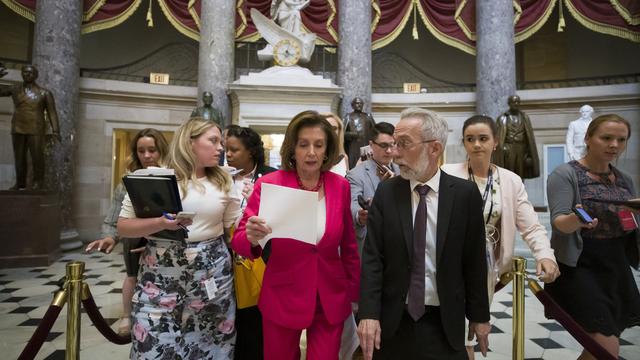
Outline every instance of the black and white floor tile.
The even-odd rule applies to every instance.
[[[51,302],[52,294],[58,287],[58,282],[65,272],[65,265],[72,260],[84,261],[86,265],[86,281],[103,316],[115,327],[121,314],[121,286],[125,273],[119,246],[111,255],[100,254],[66,253],[64,257],[49,267],[35,268],[0,269],[0,354],[2,359],[16,359],[23,349]],[[525,359],[550,359],[567,360],[577,358],[582,348],[558,323],[545,319],[541,303],[527,290],[526,294]],[[504,360],[511,359],[512,335],[512,302],[511,287],[507,286],[495,295],[491,310],[493,328],[490,337],[490,352],[487,359]],[[87,316],[83,314],[81,329],[81,359],[128,359],[129,347],[114,345],[105,340],[92,325]],[[66,307],[59,317],[36,359],[58,360],[64,358],[66,317]],[[640,327],[625,330],[621,338],[621,359],[640,359]],[[640,273],[634,273],[636,280],[640,285]]]

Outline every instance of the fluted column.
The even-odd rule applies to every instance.
[[[234,80],[235,21],[236,0],[209,0],[201,2],[201,18],[198,75],[198,104],[203,105],[201,96],[204,91],[210,91],[213,95],[213,106],[220,110],[224,117],[224,126],[228,125],[231,121],[230,102],[227,94],[228,84]]]
[[[476,31],[477,35],[476,78],[476,113],[489,115],[494,119],[508,108],[507,97],[516,93],[516,86],[514,26],[513,24],[514,12],[512,0],[493,0],[489,1],[476,1]]]
[[[33,54],[33,61],[39,72],[37,83],[53,92],[59,119],[61,141],[54,143],[47,155],[46,168],[46,182],[49,189],[59,194],[62,225],[61,246],[64,251],[81,246],[72,216],[72,204],[74,175],[75,127],[79,90],[79,65],[81,26],[83,8],[83,2],[78,0],[58,0],[56,1],[37,1]]]
[[[351,103],[354,97],[361,97],[365,103],[363,111],[371,112],[372,55],[371,44],[371,0],[344,0],[339,2],[339,35],[340,39],[338,47],[338,67],[337,82],[343,89],[343,97],[339,116],[343,116],[351,111]]]

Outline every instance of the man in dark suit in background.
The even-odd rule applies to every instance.
[[[477,337],[482,353],[486,354],[490,329],[488,297],[486,283],[485,237],[482,213],[482,198],[473,183],[449,175],[439,170],[438,161],[444,150],[448,133],[447,123],[434,112],[418,108],[410,108],[403,111],[394,133],[395,144],[394,157],[400,168],[400,176],[381,183],[378,187],[368,214],[368,230],[362,256],[361,289],[359,308],[360,322],[358,331],[365,358],[390,359],[467,359],[464,343],[465,314],[470,321],[470,333]]]

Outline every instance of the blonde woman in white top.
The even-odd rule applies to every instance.
[[[232,178],[217,165],[222,150],[220,129],[216,123],[199,118],[191,118],[178,129],[170,147],[169,166],[175,170],[184,211],[196,212],[194,220],[170,220],[164,217],[142,219],[136,218],[129,197],[125,198],[118,223],[118,230],[121,235],[132,237],[147,237],[149,242],[142,256],[141,269],[133,299],[133,337],[131,359],[180,358],[217,359],[233,359],[235,336],[235,302],[231,258],[224,241],[224,235],[240,214],[240,196],[231,192]],[[185,243],[149,236],[163,229],[176,230],[180,225],[188,227],[189,235]]]
[[[331,125],[338,138],[339,154],[340,156],[339,161],[329,170],[339,175],[345,177],[349,169],[349,162],[348,157],[344,149],[344,129],[342,120],[336,115],[332,113],[324,113],[320,115],[325,116],[327,120]]]
[[[498,277],[511,270],[514,249],[515,235],[518,230],[531,250],[536,261],[536,273],[543,282],[553,282],[560,274],[546,230],[540,223],[532,205],[529,201],[521,178],[511,171],[491,164],[491,158],[496,146],[496,126],[493,120],[487,116],[477,115],[466,120],[463,126],[463,144],[469,160],[463,163],[442,165],[442,170],[451,175],[467,179],[476,183],[483,199],[486,236],[487,236],[488,294],[491,302]],[[467,349],[470,359],[474,359],[472,343],[467,343]]]

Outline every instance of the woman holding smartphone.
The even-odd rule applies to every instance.
[[[235,301],[231,259],[224,237],[225,233],[240,215],[240,199],[231,190],[232,180],[229,174],[218,166],[222,148],[221,130],[215,122],[198,118],[191,118],[178,129],[170,147],[168,167],[174,169],[184,211],[196,213],[192,220],[187,217],[162,216],[155,218],[136,218],[129,197],[125,197],[118,222],[118,230],[121,235],[132,237],[146,236],[149,241],[142,256],[141,269],[133,299],[133,330],[131,359],[233,359],[235,336]],[[186,242],[172,241],[150,235],[162,230],[176,230],[185,225],[189,231]]]
[[[546,284],[545,288],[561,307],[571,315],[591,336],[614,356],[619,357],[619,336],[626,328],[640,325],[640,295],[629,266],[638,267],[640,237],[632,213],[624,207],[605,202],[608,200],[629,200],[636,197],[634,185],[630,177],[611,164],[625,151],[631,130],[629,122],[618,115],[601,115],[591,122],[585,135],[586,153],[583,158],[557,167],[549,177],[547,190],[553,230],[551,243],[557,257],[562,275],[555,283]],[[595,359],[590,353],[584,351],[578,359]]]

